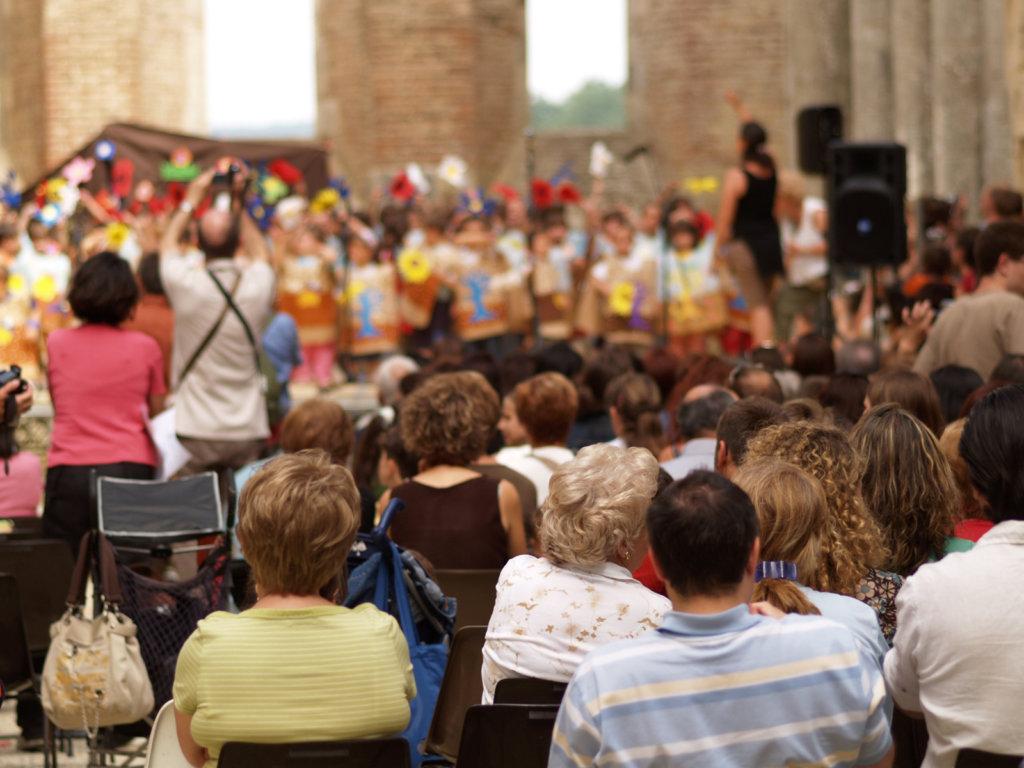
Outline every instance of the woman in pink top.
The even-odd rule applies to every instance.
[[[165,391],[162,354],[156,341],[141,333],[119,327],[132,314],[140,293],[127,261],[106,251],[85,262],[75,274],[68,297],[73,313],[83,324],[78,328],[54,331],[48,339],[48,377],[54,415],[45,492],[43,527],[47,536],[65,539],[73,549],[92,524],[90,508],[90,479],[92,475],[152,480],[158,459],[146,428],[146,417],[161,410]]]

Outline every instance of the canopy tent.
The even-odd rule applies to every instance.
[[[185,147],[191,152],[194,163],[203,168],[209,167],[225,156],[239,157],[255,167],[283,159],[303,173],[309,195],[328,185],[327,151],[320,143],[308,141],[270,140],[263,141],[218,139],[173,132],[131,123],[112,123],[23,190],[26,197],[31,197],[38,185],[47,179],[60,174],[62,168],[76,157],[92,158],[97,144],[105,139],[114,145],[117,159],[130,159],[134,166],[133,183],[148,180],[159,186],[162,182],[160,170],[175,150]],[[82,186],[93,192],[111,186],[110,169],[105,163],[97,162],[92,178]]]

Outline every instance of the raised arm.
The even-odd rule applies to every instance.
[[[200,204],[208,191],[216,171],[212,167],[203,172],[190,183],[183,202],[171,215],[163,235],[160,240],[159,252],[162,258],[177,252],[180,240],[193,210]]]
[[[752,122],[754,118],[746,105],[738,94],[732,90],[728,90],[725,94],[725,98],[727,102],[732,108],[736,114],[739,121],[742,123]]]

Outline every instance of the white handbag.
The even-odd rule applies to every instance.
[[[153,708],[154,696],[141,653],[134,623],[118,610],[121,596],[112,546],[101,533],[91,532],[83,538],[69,593],[67,611],[50,628],[51,641],[42,675],[42,705],[50,720],[62,729],[74,730],[85,729],[91,736],[101,727],[135,722],[149,714]],[[83,618],[86,578],[95,555],[99,565],[103,610],[94,618]]]

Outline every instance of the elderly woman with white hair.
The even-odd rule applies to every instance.
[[[572,460],[558,467],[551,478],[548,496],[541,509],[539,532],[543,557],[520,556],[509,561],[499,577],[495,607],[488,626],[483,653],[484,703],[491,703],[498,680],[514,677],[528,677],[567,682],[586,654],[604,643],[635,637],[658,626],[671,605],[667,598],[652,592],[631,576],[647,552],[645,513],[657,491],[658,463],[649,450],[600,444],[586,447]]]

